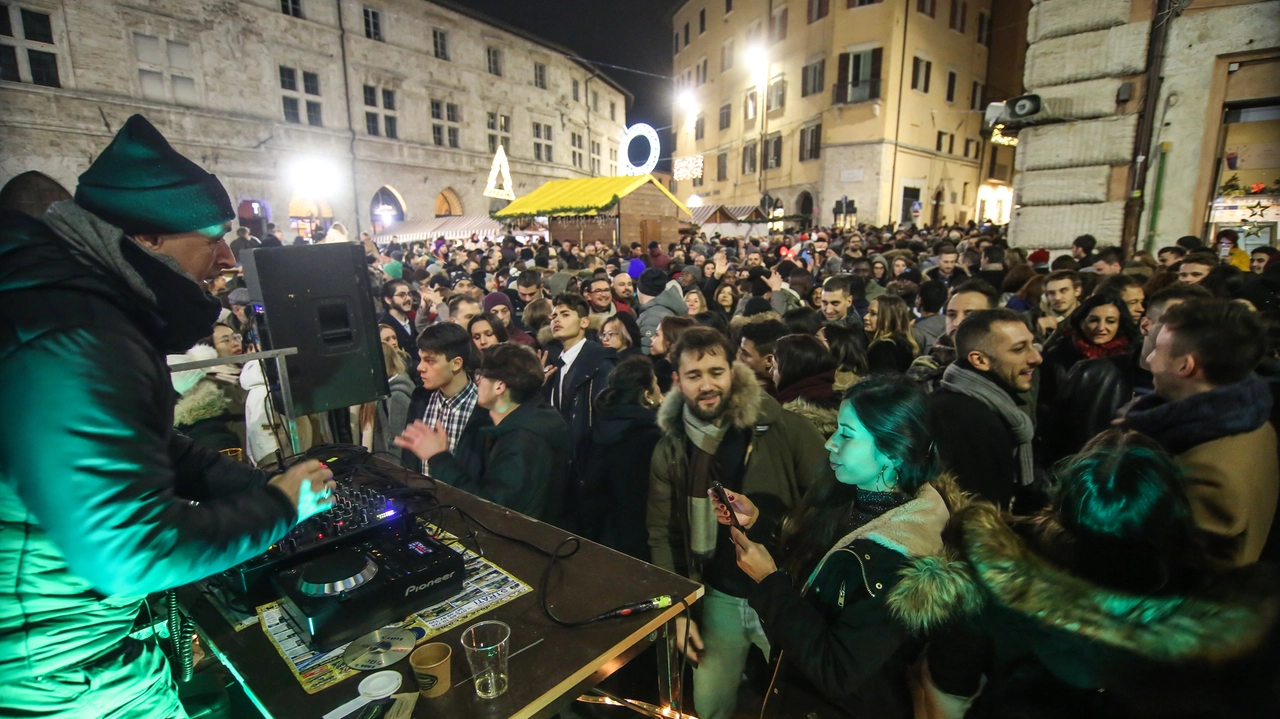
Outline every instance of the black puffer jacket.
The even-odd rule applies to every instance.
[[[943,549],[942,531],[949,517],[946,498],[932,485],[924,485],[913,499],[876,517],[837,541],[815,570],[805,590],[797,589],[786,572],[778,571],[764,578],[749,595],[750,606],[757,611],[779,666],[767,697],[765,716],[783,718],[824,719],[844,717],[911,718],[912,702],[907,681],[907,669],[924,645],[890,615],[885,601],[899,580],[899,571],[915,558],[940,554]],[[937,486],[950,496],[955,494],[950,478],[942,478]]]
[[[268,485],[262,473],[195,445],[172,429],[175,397],[163,355],[182,352],[211,330],[218,303],[189,278],[178,273],[96,218],[102,247],[111,242],[160,301],[144,297],[116,273],[78,253],[44,223],[15,212],[0,215],[0,378],[0,404],[8,412],[0,437],[0,611],[0,682],[51,674],[109,653],[130,632],[143,595],[201,579],[261,553],[293,525],[296,511],[285,493]]]
[[[654,449],[662,435],[655,411],[635,405],[620,405],[600,411],[589,436],[578,445],[566,519],[570,530],[584,537],[647,562],[651,556],[645,523],[651,461]]]

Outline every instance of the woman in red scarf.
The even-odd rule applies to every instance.
[[[1057,390],[1072,367],[1080,360],[1115,356],[1139,351],[1142,345],[1140,333],[1129,312],[1127,304],[1120,298],[1108,294],[1092,296],[1082,304],[1044,345],[1038,401],[1041,417],[1051,410],[1056,399]]]

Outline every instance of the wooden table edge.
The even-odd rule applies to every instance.
[[[661,626],[684,612],[684,605],[676,602],[626,637],[599,655],[591,662],[569,676],[514,714],[510,715],[509,719],[532,719],[540,711],[546,708],[601,669],[604,665],[641,641],[643,637],[655,631]],[[700,584],[684,599],[691,606],[704,595],[704,586]]]

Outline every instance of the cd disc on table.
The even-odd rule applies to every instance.
[[[343,654],[343,662],[353,669],[366,671],[384,668],[393,664],[406,656],[413,650],[415,643],[415,636],[411,630],[396,628],[383,628],[353,640]]]

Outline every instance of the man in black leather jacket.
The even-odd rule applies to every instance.
[[[13,211],[0,217],[0,402],[8,414],[0,436],[0,589],[0,716],[57,717],[185,717],[165,660],[153,644],[127,638],[146,595],[207,577],[263,552],[300,519],[328,507],[331,473],[317,462],[300,463],[275,478],[195,445],[172,429],[175,397],[164,355],[183,352],[211,330],[220,305],[203,284],[234,263],[223,237],[234,214],[227,194],[216,178],[177,153],[145,119],[135,114],[80,179],[74,201],[55,203],[41,221]]]

